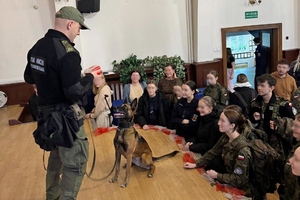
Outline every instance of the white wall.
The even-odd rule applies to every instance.
[[[99,64],[105,72],[112,69],[111,61],[115,60],[119,61],[126,58],[131,54],[135,54],[140,58],[144,58],[148,56],[163,55],[173,56],[174,55],[180,55],[184,60],[188,60],[187,49],[187,33],[185,1],[183,0],[101,0],[100,12],[92,14],[85,14],[86,24],[92,29],[89,31],[81,31],[83,68],[93,65]]]
[[[163,55],[173,56],[178,54],[184,60],[188,60],[187,49],[186,10],[184,0],[101,0],[100,13],[84,14],[86,20],[86,24],[92,29],[89,31],[81,31],[81,35],[75,40],[76,48],[81,52],[83,69],[95,64],[100,65],[104,71],[111,71],[113,59],[119,61],[126,58],[131,54],[135,54],[140,58],[145,58],[146,56]],[[26,63],[26,55],[28,51],[39,38],[43,37],[48,28],[52,28],[54,24],[54,16],[55,12],[65,5],[75,5],[75,0],[62,0],[58,1],[54,0],[25,0],[27,1],[13,0],[7,1],[1,0],[2,11],[0,14],[1,19],[10,19],[8,20],[2,20],[2,29],[0,33],[1,58],[0,65],[0,84],[23,81],[23,73]],[[37,5],[38,9],[33,9],[33,5]]]
[[[296,5],[295,3],[296,11],[294,14],[294,18],[298,19],[295,24],[296,29],[297,28],[296,34],[297,38],[296,36],[297,40],[297,47],[300,47],[300,40],[299,36],[300,32],[300,23],[299,25],[300,21],[300,11],[299,13],[300,9],[300,2],[297,0],[296,1]]]
[[[83,69],[95,64],[100,64],[105,72],[112,69],[111,61],[115,60],[119,61],[127,57],[132,53],[141,58],[157,55],[180,55],[184,61],[188,59],[186,12],[186,0],[101,0],[100,12],[91,14],[85,14],[86,24],[92,29],[88,31],[81,31],[81,35],[75,41],[77,49],[81,52]],[[299,0],[263,0],[261,5],[250,6],[246,4],[246,0],[198,0],[198,11],[199,15],[198,22],[198,55],[195,61],[206,61],[221,57],[221,28],[272,23],[283,23],[283,49],[290,49],[300,47],[300,41],[297,37],[300,32],[299,21]],[[75,6],[75,0],[55,0],[0,0],[2,10],[0,14],[1,19],[0,46],[0,84],[23,81],[23,73],[26,63],[26,54],[33,44],[46,33],[47,29],[53,27],[55,10],[66,4]],[[244,12],[258,10],[258,19],[244,19]],[[33,9],[34,5],[38,5],[38,9]],[[285,40],[285,36],[289,36],[290,40]]]
[[[48,28],[54,26],[54,19],[49,17],[54,11],[54,1],[36,0],[28,0],[24,1],[16,0],[8,0],[10,1],[1,0],[1,8],[0,17],[1,21],[0,44],[0,83],[7,83],[23,81],[23,74],[26,64],[26,57],[28,51],[36,41],[44,35]],[[38,8],[34,10],[33,6],[38,6]]]
[[[283,49],[290,49],[299,47],[299,38],[298,40],[299,28],[295,25],[299,23],[299,17],[295,18],[295,13],[298,13],[299,9],[299,5],[298,0],[262,0],[261,5],[249,5],[247,0],[228,0],[224,1],[216,0],[199,0],[198,13],[199,13],[198,24],[198,61],[204,61],[211,60],[215,58],[222,58],[221,45],[221,28],[226,28],[230,27],[254,25],[274,23],[282,23]],[[245,11],[258,11],[258,19],[245,19]],[[285,40],[285,36],[289,36],[289,40]]]

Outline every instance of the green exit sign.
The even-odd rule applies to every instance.
[[[245,19],[259,18],[258,17],[258,11],[247,11],[249,12],[245,12]]]

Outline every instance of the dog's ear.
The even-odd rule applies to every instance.
[[[123,103],[125,104],[128,104],[127,99],[126,97]]]
[[[131,103],[131,107],[133,112],[135,112],[137,108],[138,104],[137,98],[135,98]]]

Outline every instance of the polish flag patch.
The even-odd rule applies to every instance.
[[[237,159],[240,160],[244,160],[246,158],[242,155],[238,155]]]

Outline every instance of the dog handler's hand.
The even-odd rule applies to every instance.
[[[191,169],[196,168],[196,164],[195,163],[191,163],[187,162],[185,163],[184,164],[184,168],[189,169]]]
[[[149,129],[149,126],[148,125],[144,125],[143,128],[145,130]]]

